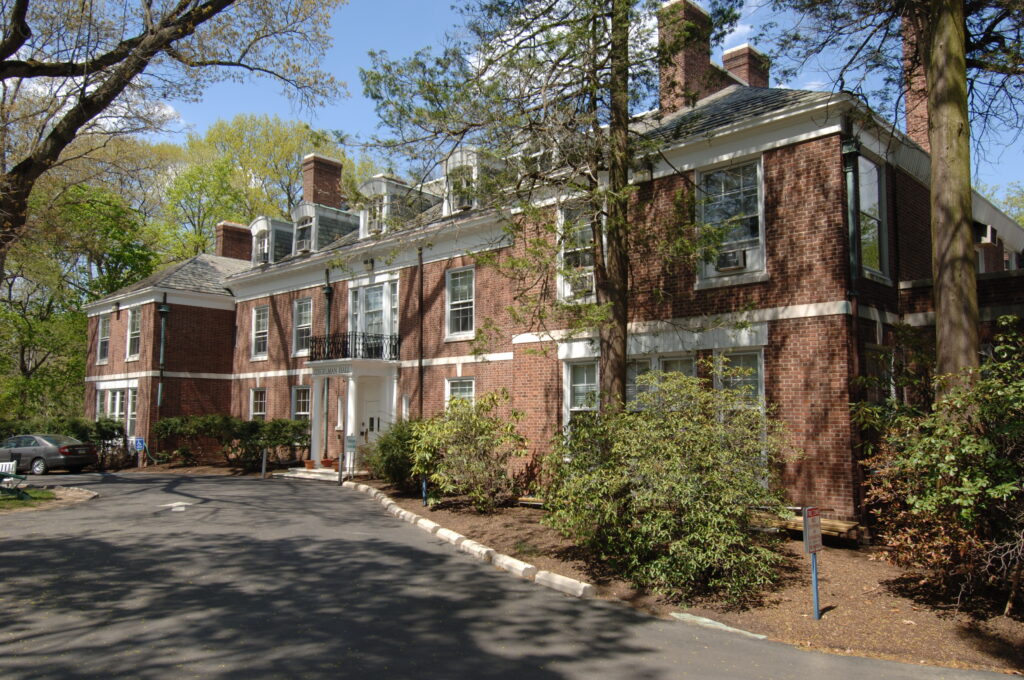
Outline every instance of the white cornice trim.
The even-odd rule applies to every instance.
[[[423,360],[423,366],[436,366],[457,365],[469,363],[478,363],[500,361],[509,361],[513,360],[514,356],[513,352],[503,352],[478,355],[465,355],[450,357],[440,357]],[[419,365],[419,360],[404,360],[400,362],[400,368],[413,368]]]
[[[106,298],[84,306],[88,317],[96,316],[113,312],[116,307],[121,310],[153,303],[163,303],[163,296],[167,296],[166,304],[187,306],[221,310],[235,310],[235,300],[229,295],[213,294],[154,287]]]
[[[667,320],[632,322],[628,325],[628,333],[633,334],[684,331],[692,333],[698,333],[728,325],[838,315],[848,315],[852,312],[850,303],[845,300],[785,306],[714,315],[686,317]],[[525,344],[541,342],[562,341],[572,338],[573,334],[564,329],[550,331],[518,334],[512,337],[512,344]],[[593,333],[580,333],[575,336],[576,339],[595,337]]]

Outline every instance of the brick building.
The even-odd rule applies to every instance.
[[[448,176],[418,187],[381,174],[362,189],[374,199],[366,209],[350,209],[339,190],[340,163],[313,155],[303,160],[304,196],[290,223],[260,216],[249,225],[219,224],[216,254],[191,259],[90,305],[87,411],[126,419],[130,433],[146,437],[157,418],[220,411],[245,418],[305,418],[312,424],[312,458],[339,457],[347,437],[370,442],[397,419],[438,413],[451,395],[468,397],[505,387],[524,416],[521,431],[539,451],[597,389],[597,348],[592,339],[516,326],[506,311],[513,293],[500,273],[475,261],[483,251],[502,257],[516,247],[503,240],[500,217],[459,194],[459,182],[479,171],[471,152],[447,161]],[[849,417],[852,378],[870,370],[870,353],[888,342],[893,324],[932,325],[927,154],[919,143],[879,120],[851,96],[769,88],[764,58],[748,45],[725,52],[725,68],[711,64],[706,47],[693,46],[664,73],[661,110],[641,121],[663,152],[642,176],[635,176],[630,219],[650,230],[665,229],[677,218],[678,193],[698,186],[705,221],[735,220],[716,261],[668,270],[642,252],[633,253],[634,301],[629,342],[631,379],[649,369],[693,371],[695,359],[723,354],[753,372],[748,382],[779,411],[804,457],[787,465],[783,475],[792,503],[830,507],[836,517],[857,519],[861,511],[857,437]],[[980,196],[974,196],[982,319],[1024,310],[1024,231]],[[553,282],[560,296],[587,294],[586,257],[573,259],[581,276]],[[501,329],[483,354],[473,353],[473,340],[486,319]],[[574,225],[572,206],[556,207],[559,225]],[[678,8],[700,21],[700,10],[681,1]],[[570,255],[573,238],[564,238],[563,252]]]

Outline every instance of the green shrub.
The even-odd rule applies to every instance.
[[[365,460],[372,475],[405,490],[411,490],[415,485],[412,472],[416,425],[416,421],[399,421],[383,434],[369,447]]]
[[[717,592],[736,602],[774,581],[781,560],[773,538],[753,528],[755,511],[785,515],[784,501],[773,479],[786,449],[781,425],[744,390],[710,389],[710,381],[675,373],[651,373],[637,379],[642,390],[628,408],[607,414],[585,413],[575,419],[544,461],[541,488],[549,513],[544,521],[586,548],[638,586],[676,597]]]
[[[444,413],[414,425],[414,448],[413,475],[428,477],[433,500],[437,494],[465,494],[479,512],[488,512],[513,498],[515,483],[509,474],[509,464],[512,457],[525,455],[525,439],[516,432],[516,425],[523,415],[514,409],[503,415],[494,414],[496,408],[510,399],[504,390],[499,393],[484,394],[474,403],[461,399],[452,399]]]
[[[1001,583],[1009,590],[1012,603],[1014,574],[1019,582],[1024,556],[1024,346],[1024,339],[1016,319],[1006,316],[1000,320],[994,355],[971,379],[955,381],[943,376],[935,380],[936,393],[942,394],[927,411],[895,400],[875,408],[873,420],[861,419],[883,434],[873,456],[864,463],[869,467],[867,499],[872,503],[890,558],[900,566],[923,569],[930,583],[966,594],[983,584]]]

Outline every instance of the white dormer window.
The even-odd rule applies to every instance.
[[[296,223],[295,230],[295,253],[299,253],[310,250],[312,242],[313,217],[303,217]]]
[[[385,231],[386,222],[385,201],[385,196],[381,195],[377,195],[370,198],[367,207],[367,235],[374,235],[379,234]]]
[[[448,197],[451,213],[455,213],[476,207],[474,169],[472,165],[463,165],[449,169],[448,176]]]
[[[261,231],[254,238],[254,245],[253,254],[254,264],[264,264],[270,262],[270,236],[268,231]]]

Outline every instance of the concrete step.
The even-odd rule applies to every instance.
[[[321,468],[314,469],[298,468],[289,468],[288,470],[274,472],[273,476],[277,478],[296,479],[325,481],[337,483],[339,474],[336,470]]]

